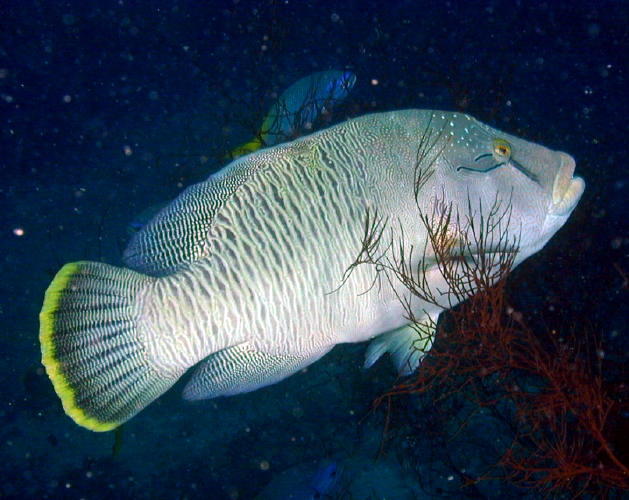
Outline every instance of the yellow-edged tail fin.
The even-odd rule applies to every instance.
[[[112,430],[133,416],[169,388],[179,378],[158,373],[150,364],[146,351],[146,341],[138,325],[140,310],[138,295],[154,279],[130,270],[92,262],[76,262],[65,265],[57,274],[46,291],[40,318],[40,340],[43,364],[63,405],[64,411],[80,425],[94,431]]]

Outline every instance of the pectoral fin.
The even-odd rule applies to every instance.
[[[209,356],[198,365],[183,391],[183,397],[188,400],[208,399],[220,396],[225,396],[248,392],[279,382],[316,361],[330,350],[332,346],[327,346],[316,351],[297,355],[291,354],[269,354],[253,349],[247,342],[220,351]]]
[[[393,362],[401,376],[408,375],[412,373],[418,368],[419,364],[432,345],[435,331],[434,327],[435,323],[431,319],[414,326],[408,325],[381,335],[372,340],[368,347],[364,364],[365,368],[371,367],[385,352],[389,352],[392,358]]]

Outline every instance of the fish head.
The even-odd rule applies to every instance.
[[[323,112],[329,112],[348,96],[356,82],[356,76],[353,72],[344,70],[330,70],[316,73],[303,80],[303,85],[307,87],[300,108],[302,119],[313,121]]]
[[[569,155],[500,131],[464,114],[456,113],[433,113],[431,126],[437,138],[434,142],[435,154],[432,204],[439,203],[442,211],[448,206],[458,218],[459,231],[468,232],[491,231],[495,233],[483,241],[483,250],[492,252],[492,245],[504,245],[505,234],[518,241],[516,264],[541,249],[567,220],[582,196],[585,186],[583,179],[574,176],[575,160]],[[474,246],[479,244],[477,233],[467,243],[469,251],[475,252]]]
[[[356,83],[356,75],[350,71],[331,71],[323,73],[327,76],[323,94],[326,98],[336,101],[344,99],[349,93]]]

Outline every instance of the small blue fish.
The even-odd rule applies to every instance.
[[[307,488],[303,491],[304,495],[300,496],[293,496],[294,499],[302,499],[306,500],[323,498],[324,495],[330,492],[336,483],[340,474],[338,473],[340,472],[336,463],[332,463],[318,469]]]
[[[280,95],[269,111],[258,134],[253,139],[233,150],[229,156],[235,158],[255,151],[263,147],[275,145],[311,131],[313,124],[322,113],[328,112],[346,98],[356,82],[356,75],[349,71],[330,70],[314,73],[295,82]]]
[[[335,486],[341,474],[341,471],[337,463],[333,462],[325,461],[316,471],[311,477],[295,482],[288,480],[273,483],[268,487],[257,497],[257,500],[273,499],[276,500],[312,500],[323,499],[332,493]],[[289,473],[293,473],[292,469]]]

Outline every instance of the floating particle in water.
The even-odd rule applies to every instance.
[[[25,233],[24,229],[20,227],[16,227],[12,231],[14,235],[20,237],[24,235]]]

